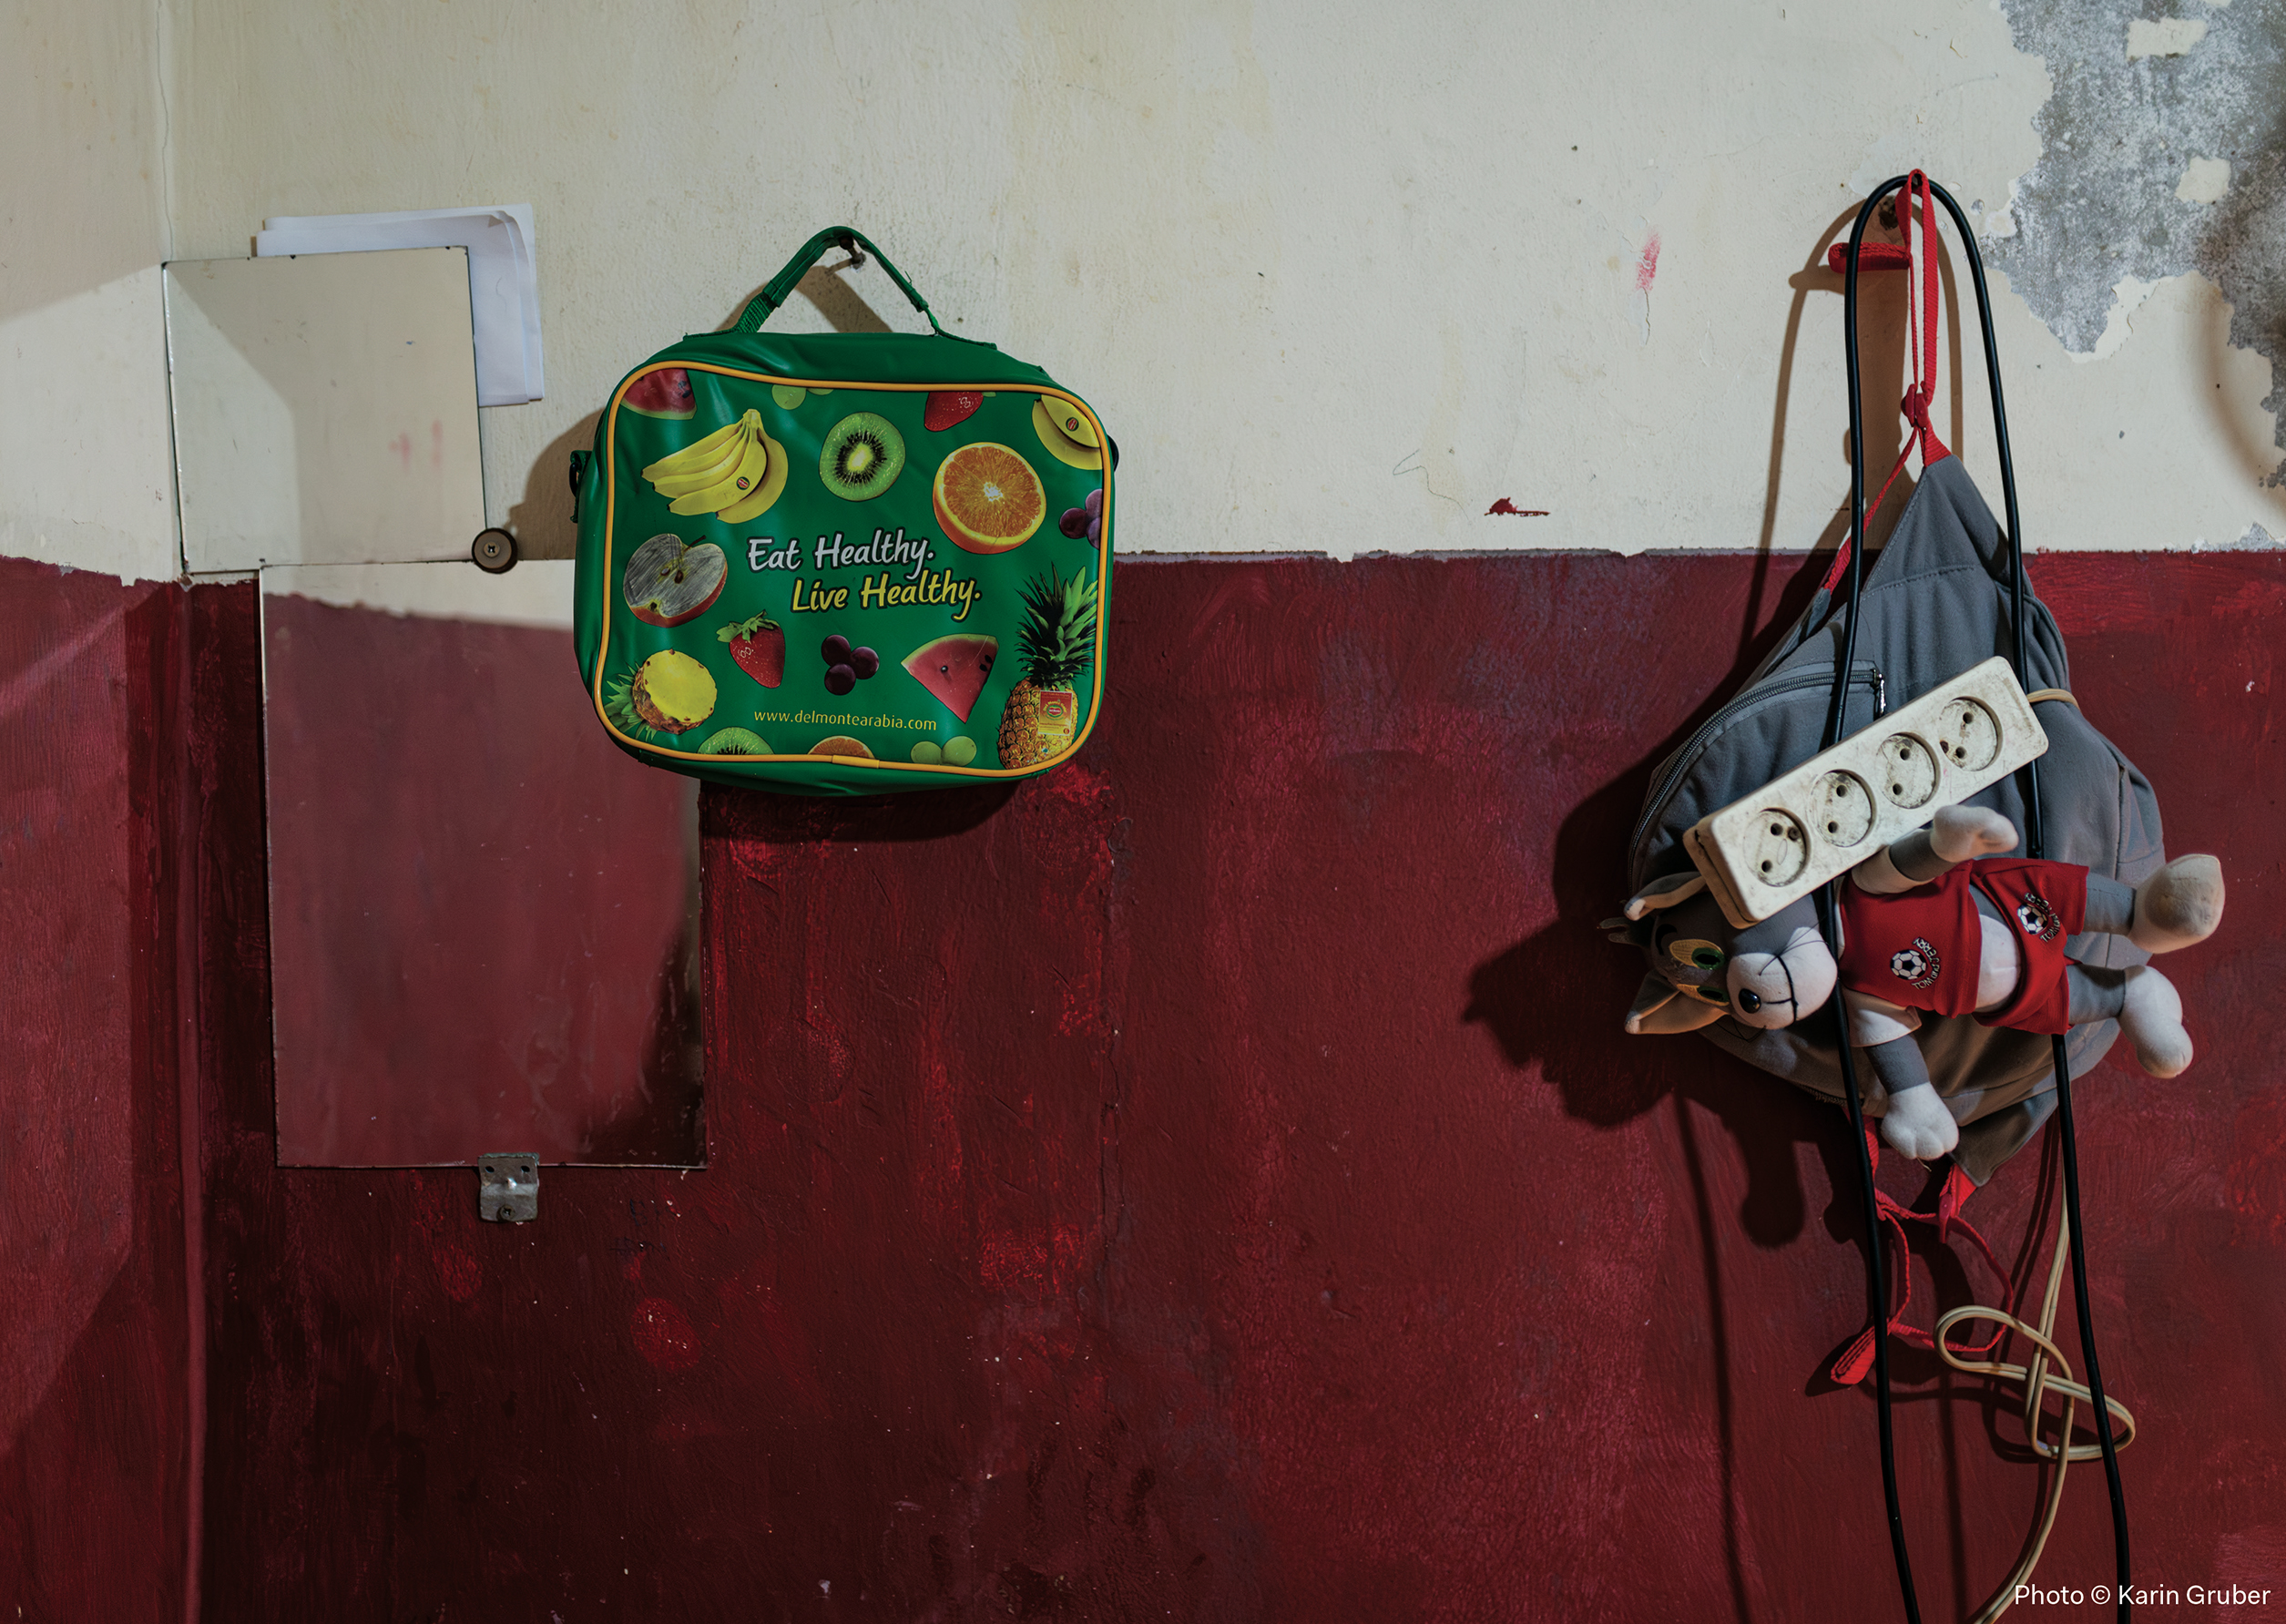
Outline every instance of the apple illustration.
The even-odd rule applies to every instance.
[[[672,628],[697,618],[715,603],[728,579],[728,559],[720,547],[709,542],[689,546],[673,534],[661,534],[643,543],[629,559],[623,584],[626,600],[636,618],[655,627]]]

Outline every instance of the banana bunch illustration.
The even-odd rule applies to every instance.
[[[715,513],[724,523],[740,524],[756,517],[775,503],[786,485],[789,464],[785,448],[766,434],[759,411],[750,409],[739,419],[641,470],[641,476],[669,502],[676,515]]]

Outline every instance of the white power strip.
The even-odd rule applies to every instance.
[[[1958,803],[2046,751],[2048,741],[2006,659],[1995,656],[1799,766],[1764,788],[1702,819],[1685,834],[1685,847],[1731,924],[1741,929],[1760,921],[1930,822],[1940,807]]]

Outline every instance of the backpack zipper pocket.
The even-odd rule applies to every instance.
[[[1629,842],[1628,853],[1631,863],[1654,821],[1675,789],[1715,737],[1745,715],[1774,700],[1814,689],[1832,690],[1832,670],[1812,666],[1771,679],[1724,705],[1696,730],[1672,755],[1648,799]],[[1850,688],[1872,690],[1875,720],[1886,712],[1886,677],[1876,665],[1859,660],[1852,669]],[[1776,778],[1783,768],[1774,768],[1770,776]]]

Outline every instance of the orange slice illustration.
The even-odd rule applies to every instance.
[[[999,553],[1023,545],[1038,528],[1047,510],[1044,487],[1035,470],[1010,447],[995,443],[975,443],[955,449],[939,466],[931,489],[934,516],[949,538],[963,549],[980,554]]]

